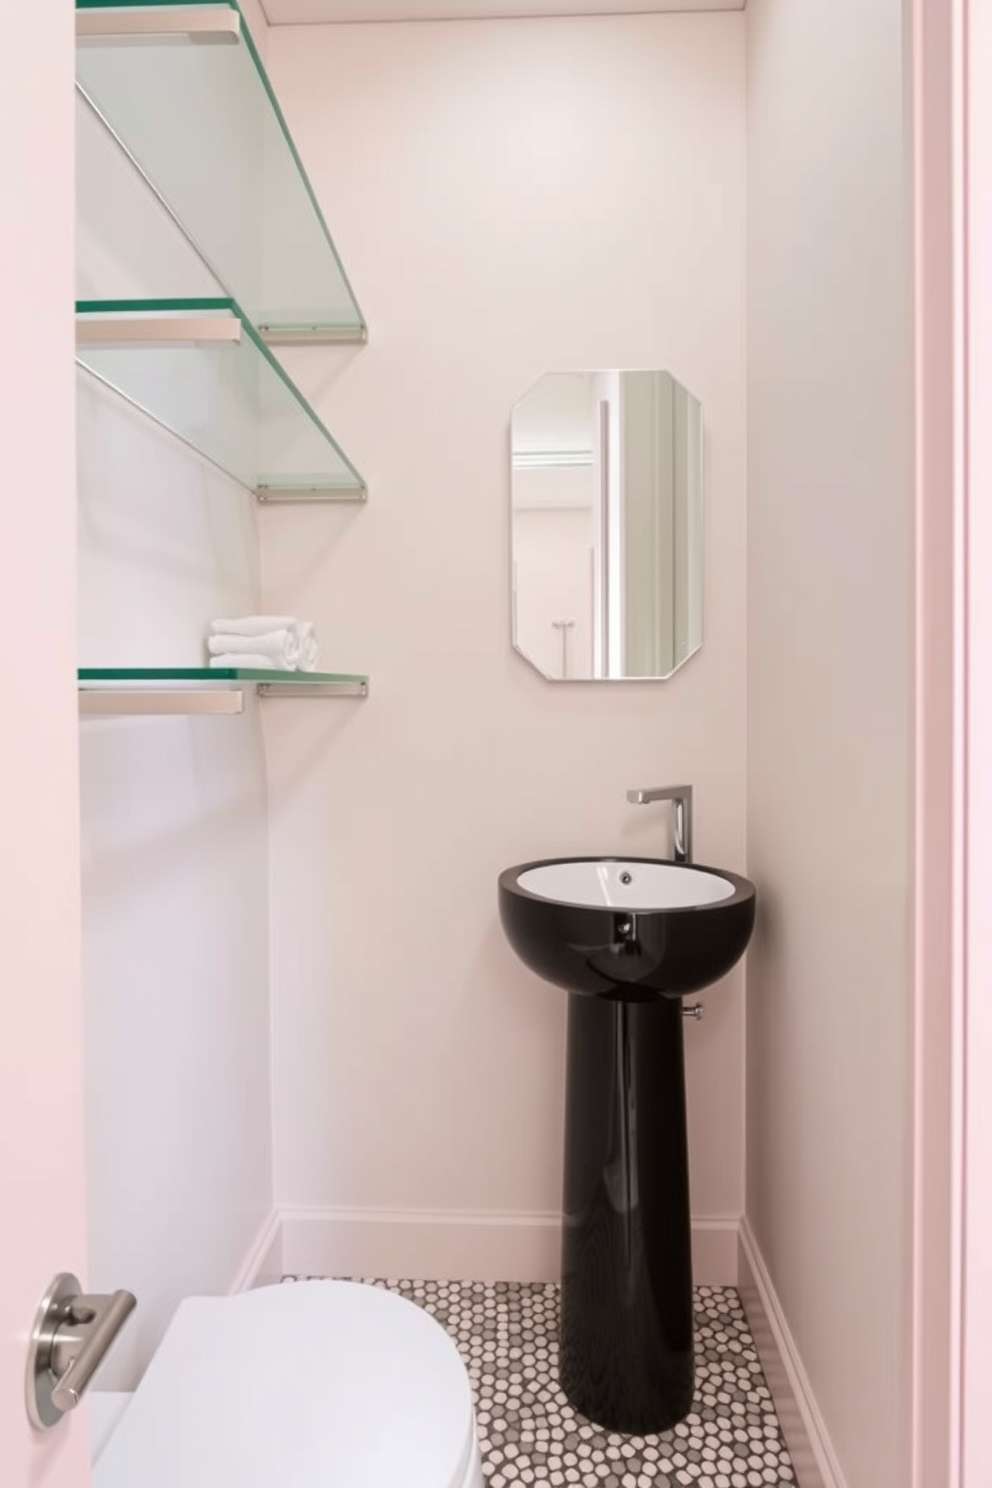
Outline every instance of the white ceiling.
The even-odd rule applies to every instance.
[[[263,7],[271,24],[398,21],[543,16],[674,12],[731,11],[744,9],[745,0],[262,0]]]

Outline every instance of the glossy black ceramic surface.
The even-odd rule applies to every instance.
[[[569,1402],[585,1416],[611,1430],[641,1435],[662,1431],[683,1418],[691,1408],[694,1389],[691,1250],[681,1004],[668,998],[639,1003],[572,996],[569,1001],[562,1252],[559,1379]]]
[[[745,951],[755,920],[755,890],[745,878],[692,864],[693,871],[714,873],[733,885],[733,894],[715,903],[681,908],[638,910],[584,906],[543,898],[519,886],[519,876],[542,861],[508,868],[498,879],[501,922],[513,948],[531,970],[569,991],[559,1372],[561,1386],[573,1407],[608,1430],[643,1436],[668,1429],[691,1411],[694,1385],[691,1242],[681,995],[702,989],[728,972]],[[601,861],[638,863],[658,860],[620,858]]]
[[[733,895],[715,903],[674,909],[633,910],[568,904],[536,895],[519,885],[520,874],[545,864],[539,861],[510,867],[499,875],[499,911],[505,934],[520,959],[539,976],[574,993],[639,1001],[659,996],[691,994],[719,979],[737,963],[747,946],[754,925],[755,891],[748,879],[703,865],[685,865],[688,871],[712,873],[734,885]],[[599,861],[652,864],[659,860],[617,857]],[[558,863],[590,861],[582,858],[547,860]],[[684,866],[664,864],[678,871]]]

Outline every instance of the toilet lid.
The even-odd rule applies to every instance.
[[[475,1448],[474,1417],[468,1374],[451,1338],[427,1312],[395,1294],[373,1286],[332,1280],[277,1285],[229,1297],[185,1299],[180,1305],[128,1409],[94,1469],[94,1488],[462,1488]]]

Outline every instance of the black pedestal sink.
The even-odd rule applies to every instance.
[[[530,970],[569,991],[559,1379],[570,1402],[581,1413],[609,1430],[638,1434],[662,1431],[691,1410],[694,1382],[690,1224],[681,997],[709,985],[730,970],[746,949],[754,924],[755,887],[738,875],[710,867],[632,858],[572,858],[530,862],[506,869],[499,877],[499,915],[511,945]]]

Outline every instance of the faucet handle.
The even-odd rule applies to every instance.
[[[674,806],[673,835],[673,850],[675,862],[685,864],[692,862],[692,801],[693,789],[691,785],[672,786],[631,789],[626,792],[626,799],[633,804],[648,804],[655,801],[670,800]]]

